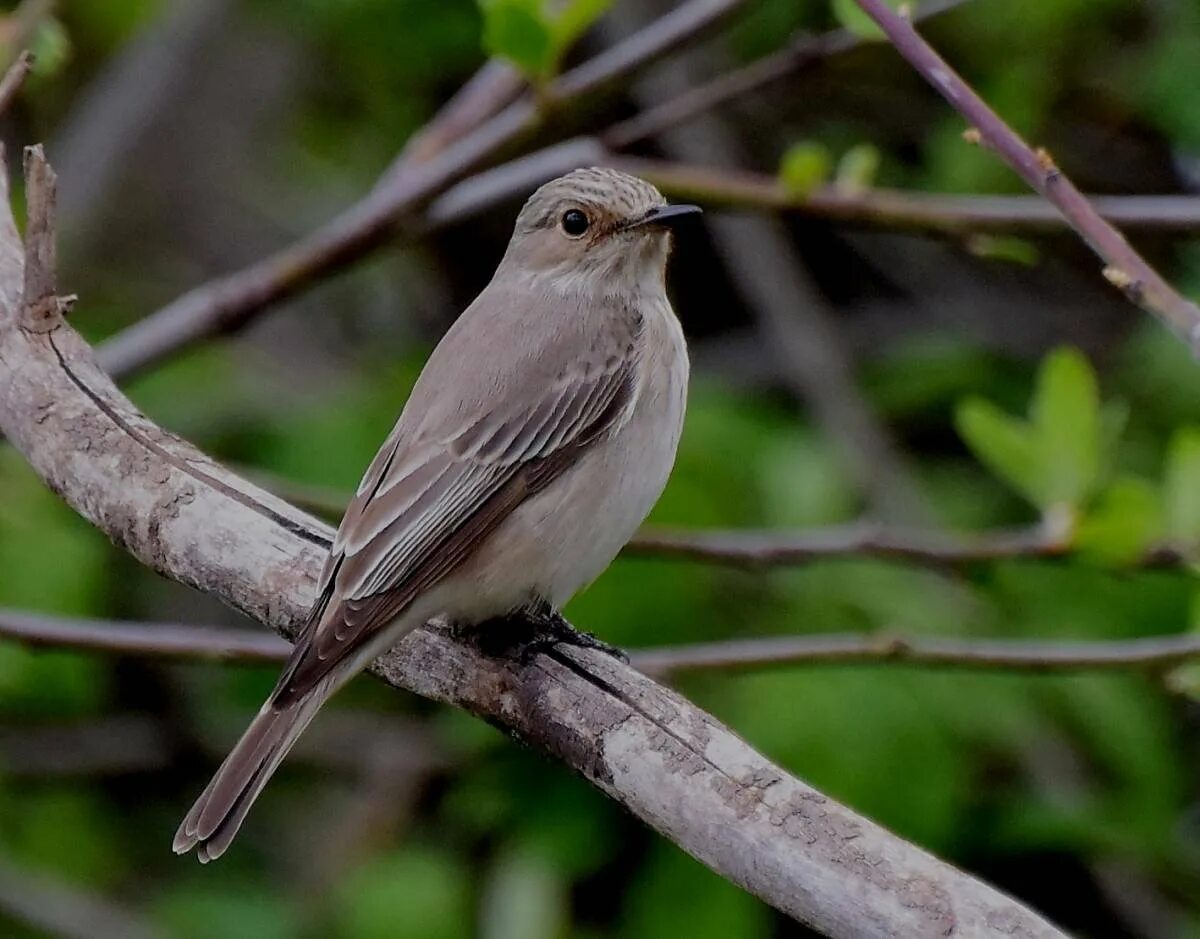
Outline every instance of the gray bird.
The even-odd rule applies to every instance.
[[[657,502],[672,468],[684,417],[689,366],[685,341],[664,289],[672,225],[699,208],[667,204],[655,186],[608,168],[576,170],[537,189],[519,213],[512,238],[493,278],[434,349],[397,423],[368,469],[340,525],[321,579],[318,599],[272,694],[184,819],[172,844],[178,854],[196,848],[203,863],[225,852],[257,796],[318,709],[338,688],[409,632],[433,617],[470,625],[546,604],[555,611],[605,569]]]

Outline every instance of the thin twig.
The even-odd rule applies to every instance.
[[[1121,640],[1062,641],[961,638],[912,638],[885,634],[838,634],[759,638],[639,650],[631,655],[631,662],[642,671],[658,677],[685,670],[744,670],[800,665],[854,664],[862,665],[902,664],[906,665],[1039,672],[1097,670],[1165,669],[1200,657],[1200,635],[1184,634]]]
[[[850,30],[842,28],[816,35],[801,31],[792,37],[782,49],[727,72],[614,125],[600,135],[604,144],[615,150],[622,150],[635,143],[646,140],[733,100],[781,79],[792,76],[813,64],[860,47],[865,43],[862,37]],[[918,20],[925,20],[963,5],[968,0],[938,0],[921,4],[915,15]]]
[[[437,158],[407,163],[404,171],[390,169],[388,182],[302,240],[238,272],[201,285],[101,345],[97,350],[102,366],[113,376],[127,376],[202,338],[240,328],[257,312],[359,259],[394,236],[400,222],[453,183],[492,159],[539,127],[547,113],[603,91],[635,71],[702,35],[741,7],[746,0],[690,0],[639,33],[561,75],[537,96],[519,99],[450,145]]]
[[[1073,546],[1069,520],[1050,518],[1033,526],[970,532],[953,532],[885,525],[871,519],[846,524],[804,529],[693,529],[644,526],[622,550],[623,556],[687,560],[757,570],[798,565],[814,561],[850,557],[872,557],[937,566],[951,566],[1025,558],[1032,559],[1070,556]],[[348,494],[333,487],[302,483],[259,469],[242,467],[242,472],[269,491],[302,508],[332,521],[339,520],[349,499]],[[1188,547],[1166,541],[1151,545],[1134,566],[1159,569],[1178,567],[1192,560]]]
[[[1041,196],[948,195],[877,188],[850,191],[836,186],[825,186],[805,195],[788,191],[775,176],[743,170],[683,164],[657,160],[620,157],[616,162],[622,168],[648,179],[673,198],[702,200],[706,205],[788,212],[807,217],[879,228],[960,236],[977,232],[1030,233],[1063,230],[1068,224],[1061,213]],[[1168,195],[1092,196],[1094,207],[1108,220],[1132,228],[1194,233],[1200,226],[1200,196]]]
[[[435,158],[455,142],[513,102],[527,86],[523,76],[508,63],[492,60],[483,65],[434,116],[427,124],[412,135],[393,163],[381,177],[377,188],[390,186],[397,176],[409,167]]]
[[[276,662],[285,660],[291,649],[290,643],[271,633],[172,623],[145,623],[65,618],[0,610],[0,635],[32,646],[65,647],[86,651],[154,657],[247,662]]]
[[[137,912],[109,898],[40,871],[23,870],[4,860],[0,862],[0,910],[6,918],[29,927],[38,934],[64,939],[154,939],[165,936],[157,926]]]
[[[804,531],[644,529],[625,548],[626,555],[679,558],[758,569],[799,564],[815,560],[851,556],[868,556],[940,565],[953,565],[1016,558],[1054,557],[1064,554],[1070,547],[1061,535],[1042,525],[1025,528],[973,534],[955,534],[891,528],[869,522]]]
[[[800,665],[902,665],[1041,672],[1166,668],[1200,657],[1200,635],[1184,634],[1121,640],[1054,641],[1050,640],[906,637],[885,632],[873,634],[823,634],[769,637],[628,650],[631,664],[645,673],[658,677],[682,671],[710,670],[733,671]],[[0,636],[36,646],[172,660],[260,664],[285,661],[292,647],[277,636],[250,630],[164,623],[139,623],[61,618],[0,610]]]
[[[34,65],[34,56],[30,51],[24,50],[17,57],[0,80],[0,115],[5,114],[23,87]]]
[[[1033,188],[1051,202],[1105,263],[1104,275],[1132,301],[1159,318],[1196,350],[1200,348],[1200,307],[1182,296],[1136,251],[1116,228],[1109,224],[1055,164],[1050,154],[1042,149],[1035,151],[1011,128],[982,99],[917,32],[910,20],[890,8],[884,0],[856,0],[859,6],[878,24],[899,52],[971,125],[969,136],[992,149]]]

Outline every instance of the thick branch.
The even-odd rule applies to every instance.
[[[1173,289],[1065,176],[1045,150],[1034,150],[1010,128],[919,34],[909,20],[891,9],[884,0],[856,0],[859,6],[874,19],[900,53],[971,125],[971,134],[999,155],[1022,179],[1054,205],[1067,221],[1105,263],[1105,277],[1145,310],[1157,316],[1195,349],[1200,348],[1200,308]]]
[[[937,935],[1050,937],[1062,934],[1023,906],[856,815],[774,765],[689,701],[600,652],[560,647],[527,663],[489,658],[435,624],[412,633],[372,669],[394,686],[467,709],[557,757],[698,859],[779,909],[831,936]],[[24,256],[10,215],[1,213],[0,229],[0,428],[50,486],[86,518],[151,568],[215,595],[252,617],[291,636],[308,609],[330,534],[329,528],[239,478],[138,413],[97,366],[87,345],[65,323],[44,334],[27,331],[18,322]]]

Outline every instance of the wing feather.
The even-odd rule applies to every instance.
[[[633,398],[635,360],[630,356],[609,356],[602,366],[570,368],[540,394],[519,394],[498,403],[465,428],[435,440],[406,440],[404,415],[369,469],[341,524],[306,635],[277,684],[274,700],[280,707],[303,695],[341,661],[369,643],[417,597],[461,563],[496,526],[525,499],[570,466],[595,439],[621,422]]]

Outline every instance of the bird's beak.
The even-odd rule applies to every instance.
[[[685,218],[701,214],[702,210],[698,206],[686,204],[660,205],[650,209],[645,215],[626,224],[623,229],[628,230],[649,226],[672,228]]]

